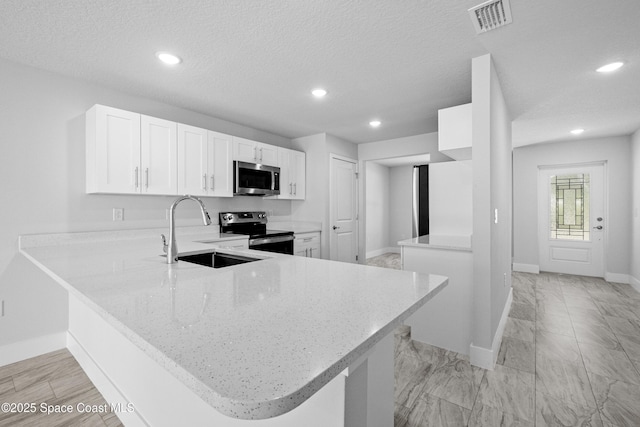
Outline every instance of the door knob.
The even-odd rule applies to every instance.
[[[332,228],[333,228],[333,230],[339,229],[340,227],[334,225]]]
[[[603,226],[599,225],[595,227],[592,228],[595,229],[602,230],[603,228]]]

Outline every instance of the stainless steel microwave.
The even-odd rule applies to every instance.
[[[271,166],[238,161],[234,161],[234,195],[241,195],[270,196],[280,194],[280,168]]]

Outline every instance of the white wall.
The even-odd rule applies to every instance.
[[[399,166],[390,168],[390,192],[389,201],[390,205],[389,212],[390,219],[389,236],[389,242],[391,247],[397,247],[397,242],[403,240],[412,238],[412,216],[413,194],[413,166]]]
[[[472,188],[473,177],[472,160],[435,163],[429,165],[429,233],[441,235],[471,235],[473,227],[473,211]]]
[[[630,279],[632,285],[640,292],[640,129],[633,134],[631,142],[631,172],[632,200],[631,239],[630,262]]]
[[[366,248],[367,258],[379,255],[385,251],[388,246],[395,246],[395,242],[390,245],[389,234],[389,228],[390,224],[389,219],[390,202],[389,198],[390,194],[389,190],[390,184],[390,171],[388,167],[370,161],[366,163],[366,177],[367,181],[366,190],[366,210],[367,214],[366,227]]]
[[[307,157],[306,164],[307,184],[305,201],[293,201],[291,207],[291,218],[295,220],[322,222],[321,242],[321,256],[325,259],[330,259],[329,253],[330,207],[330,155],[334,154],[357,160],[358,152],[356,144],[349,142],[328,134],[323,133],[295,139],[292,142],[292,148],[306,152]],[[362,255],[364,255],[364,246],[361,249]]]
[[[511,121],[497,75],[490,54],[472,59],[472,90],[473,178],[473,233],[472,246],[474,258],[473,265],[474,288],[473,303],[473,324],[471,362],[479,366],[492,367],[496,357],[501,336],[498,330],[508,299],[511,284],[512,176],[512,154]],[[499,220],[496,225],[493,220],[496,208],[499,213]]]
[[[359,191],[362,196],[359,203],[360,213],[359,236],[360,259],[366,259],[365,249],[367,245],[366,240],[367,236],[366,227],[368,220],[366,206],[366,200],[368,181],[365,164],[370,161],[384,159],[410,156],[430,153],[430,163],[452,160],[450,158],[438,152],[438,136],[436,132],[361,144],[357,145],[358,156],[361,172],[360,187]],[[402,200],[410,199],[408,207],[404,204],[398,208],[400,217],[404,219],[406,215],[405,209],[409,209],[409,218],[406,224],[395,225],[392,215],[391,226],[395,231],[390,232],[389,241],[391,247],[397,246],[397,241],[412,238],[410,211],[412,207],[412,177],[408,187],[409,195],[405,193],[406,189],[402,186],[401,194],[394,196]],[[406,175],[395,173],[400,182],[406,182]],[[394,190],[390,190],[390,198],[394,194]]]
[[[548,165],[575,164],[606,161],[606,183],[607,201],[605,222],[607,229],[605,244],[605,267],[607,273],[629,275],[631,236],[631,184],[630,137],[622,136],[542,144],[520,147],[514,150],[514,263],[538,266],[538,241],[537,228],[538,220],[537,193],[538,167]]]
[[[357,146],[359,160],[363,162],[366,161],[409,156],[430,153],[430,162],[450,161],[450,158],[438,152],[438,134],[436,132],[405,137],[362,144]]]
[[[165,212],[175,197],[147,196],[85,195],[85,111],[97,103],[288,147],[292,144],[288,139],[165,104],[6,61],[0,60],[0,127],[2,134],[0,149],[0,166],[2,195],[6,206],[0,210],[0,298],[5,300],[5,317],[0,319],[0,346],[66,329],[64,312],[65,294],[56,288],[52,281],[31,271],[31,266],[17,253],[17,239],[20,234],[162,227],[166,226]],[[274,211],[274,215],[290,216],[292,202],[246,198],[205,198],[205,203],[214,219],[220,210],[266,209]],[[200,223],[197,207],[184,204],[178,211],[179,225]],[[112,211],[115,207],[124,208],[125,222],[112,222]]]

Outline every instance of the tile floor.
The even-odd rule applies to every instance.
[[[387,253],[374,257],[369,258],[365,261],[367,265],[388,268],[397,269],[401,269],[401,255],[398,253]]]
[[[538,274],[513,273],[513,300],[495,370],[487,371],[470,365],[468,357],[412,340],[407,328],[396,332],[396,402],[395,427],[434,426],[640,426],[640,294],[627,285],[606,282],[602,279],[545,273]]]
[[[487,371],[470,365],[468,357],[412,340],[407,326],[396,331],[396,402],[395,427],[440,426],[600,426],[607,427],[640,426],[640,294],[627,285],[608,283],[600,279],[543,273],[539,275],[513,273],[513,301],[495,371]],[[104,400],[67,350],[61,350],[0,368],[0,402],[46,402],[50,404],[105,404]],[[121,426],[114,414],[22,414],[0,412],[0,426]]]

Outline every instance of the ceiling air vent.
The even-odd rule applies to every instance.
[[[500,27],[508,24],[512,22],[511,10],[510,7],[509,0],[491,0],[468,10],[477,33],[480,34]]]

